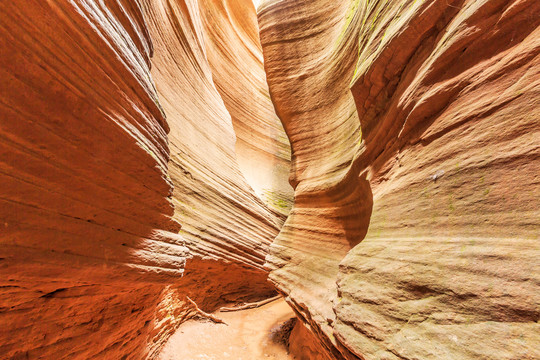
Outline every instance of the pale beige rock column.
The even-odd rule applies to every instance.
[[[359,242],[366,233],[371,210],[370,187],[352,164],[360,145],[360,126],[353,97],[349,90],[357,59],[358,46],[355,25],[359,19],[350,8],[349,2],[323,1],[266,1],[260,6],[258,16],[266,70],[272,99],[292,145],[292,164],[291,177],[295,193],[295,204],[280,234],[272,244],[267,264],[271,269],[270,279],[296,309],[302,319],[325,344],[326,349],[339,357],[333,337],[334,312],[333,305],[337,296],[336,281],[339,263],[351,248]]]
[[[275,112],[269,93],[263,66],[262,49],[260,44],[257,19],[252,2],[248,0],[203,0],[199,2],[202,10],[207,55],[212,71],[212,78],[231,116],[236,137],[236,157],[241,171],[250,186],[269,208],[277,213],[284,221],[292,204],[293,191],[288,182],[290,165],[290,145],[281,123]]]

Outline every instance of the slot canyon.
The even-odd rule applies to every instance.
[[[0,0],[0,359],[220,360],[224,359],[381,360],[540,360],[540,0]]]

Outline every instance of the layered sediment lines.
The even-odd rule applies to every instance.
[[[198,1],[175,2],[152,0],[143,5],[150,35],[153,40],[152,76],[170,128],[169,138],[171,151],[170,176],[174,184],[173,202],[175,207],[175,218],[182,223],[181,233],[193,257],[186,265],[186,281],[190,284],[188,294],[207,311],[213,310],[221,302],[269,296],[275,291],[266,280],[266,272],[263,267],[269,244],[276,236],[283,220],[277,213],[271,211],[256,194],[245,179],[237,160],[235,131],[231,117],[216,85],[221,76],[209,60],[219,64],[219,57],[224,56],[223,67],[235,63],[240,85],[244,81],[241,76],[253,70],[254,89],[265,81],[261,63],[251,64],[251,57],[262,54],[236,53],[232,58],[221,49],[214,49],[210,21],[221,23],[224,31],[235,24],[228,22],[230,15],[225,1]],[[269,114],[270,100],[255,102],[245,94],[232,89],[223,92],[229,102],[259,116],[251,119],[243,118],[247,127],[269,117],[268,121],[275,121]],[[250,41],[254,29],[236,28],[235,36],[230,39],[232,47],[241,47],[242,38]],[[248,0],[237,2],[247,19],[256,17],[254,7]],[[179,289],[185,292],[186,284],[182,283]],[[233,78],[225,78],[230,82],[235,82]],[[223,47],[227,39],[221,39]]]
[[[540,144],[539,4],[534,1],[409,1],[337,2],[323,1],[265,1],[258,12],[269,88],[278,113],[291,140],[296,203],[267,260],[272,270],[270,277],[327,349],[335,358],[396,359],[518,359],[538,357],[538,259]]]
[[[173,218],[173,208],[170,196],[172,185],[167,176],[168,147],[166,135],[168,128],[149,74],[152,46],[142,18],[141,8],[131,1],[115,2],[105,6],[90,2],[56,2],[26,1],[24,6],[15,2],[3,2],[0,6],[1,27],[0,146],[0,217],[2,221],[0,244],[0,353],[2,358],[120,358],[125,354],[141,358],[146,352],[146,338],[152,330],[155,307],[163,287],[162,282],[181,276],[186,251],[177,233],[181,226]]]
[[[182,224],[182,234],[194,254],[202,257],[239,262],[262,268],[267,247],[277,232],[280,224],[279,219],[271,214],[245,181],[236,160],[234,130],[230,116],[221,97],[214,84],[212,70],[206,56],[205,34],[201,17],[209,10],[216,18],[227,13],[215,13],[220,9],[207,9],[196,1],[172,2],[153,0],[144,5],[147,20],[154,47],[152,75],[155,81],[160,101],[167,115],[167,120],[171,130],[169,134],[171,152],[170,175],[175,186],[174,194],[175,216]],[[244,103],[248,108],[252,104]]]
[[[222,8],[195,1],[122,0],[92,1],[27,1],[23,4],[3,1],[0,6],[0,220],[0,358],[109,359],[153,358],[177,325],[195,313],[186,295],[208,311],[220,304],[265,296],[273,292],[263,268],[267,247],[277,233],[283,217],[268,209],[248,185],[236,161],[235,135],[231,118],[213,80],[207,53],[202,14],[227,17]],[[258,118],[274,122],[269,100],[242,104]],[[266,146],[260,147],[276,158],[287,159],[280,151]],[[261,87],[265,78],[260,67],[252,77]],[[251,29],[248,35],[239,34],[240,39],[251,39]],[[254,19],[254,7],[245,8]],[[240,103],[232,93],[229,101]]]
[[[240,169],[248,183],[262,201],[284,220],[292,204],[293,191],[288,182],[290,163],[290,145],[279,119],[276,115],[269,93],[262,61],[262,51],[260,43],[257,18],[251,1],[218,0],[203,0],[199,2],[205,10],[202,15],[208,61],[211,67],[213,80],[231,116],[236,137],[236,155]]]
[[[351,13],[348,2],[323,1],[311,2],[270,2],[263,3],[259,9],[260,32],[269,86],[275,106],[291,142],[292,152],[292,183],[295,190],[295,203],[281,232],[272,245],[267,261],[271,271],[270,278],[279,290],[287,295],[302,319],[324,341],[329,352],[336,352],[330,340],[335,319],[333,304],[337,302],[336,278],[339,264],[350,248],[361,240],[368,228],[371,205],[369,184],[350,169],[361,140],[360,127],[354,100],[349,88],[357,60],[358,43],[354,34],[359,31],[348,23],[347,14]]]

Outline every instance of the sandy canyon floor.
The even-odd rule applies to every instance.
[[[227,324],[218,324],[208,321],[190,321],[182,325],[170,339],[164,348],[160,356],[160,360],[196,360],[200,359],[211,360],[233,359],[238,360],[273,359],[278,360],[295,358],[288,354],[285,345],[275,340],[283,324],[295,316],[284,300],[281,299],[254,309],[232,312],[218,312],[214,314]]]

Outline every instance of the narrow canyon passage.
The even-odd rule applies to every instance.
[[[199,359],[396,360],[540,360],[540,5],[533,0],[0,0],[0,360],[195,360]],[[224,309],[276,298],[280,299],[254,308],[231,312]]]

